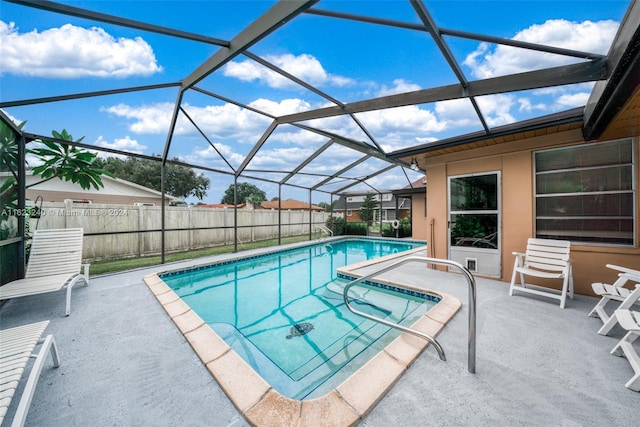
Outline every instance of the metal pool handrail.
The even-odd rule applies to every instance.
[[[453,267],[461,271],[465,277],[469,285],[469,291],[468,295],[469,305],[468,348],[468,371],[475,374],[476,354],[476,285],[475,280],[470,271],[460,264],[454,261],[418,256],[409,256],[369,274],[349,282],[343,289],[343,296],[346,306],[351,312],[369,319],[420,337],[433,344],[441,360],[446,361],[446,357],[440,344],[434,338],[427,334],[360,311],[351,306],[348,299],[348,292],[350,288],[375,276],[394,269],[399,266],[412,262],[420,262],[430,264],[443,265]]]
[[[327,227],[322,225],[319,225],[315,228],[318,229],[319,229],[324,232],[328,234],[332,237],[333,237],[333,231]]]

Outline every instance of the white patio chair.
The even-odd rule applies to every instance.
[[[620,310],[629,309],[636,303],[640,302],[640,284],[636,284],[635,290],[631,291],[618,307],[616,311]],[[616,317],[614,315],[608,316],[602,327],[597,331],[598,334],[603,335],[607,335],[613,328],[618,322]]]
[[[572,261],[570,257],[570,241],[529,238],[527,244],[526,253],[512,252],[516,257],[510,286],[509,295],[513,296],[515,291],[534,294],[560,300],[560,307],[564,309],[567,295],[572,299],[574,295],[572,272]],[[547,279],[560,279],[562,283],[560,291],[546,287],[525,283],[525,276]]]
[[[627,333],[612,350],[611,353],[613,355],[626,357],[634,371],[634,376],[624,385],[628,388],[635,391],[640,391],[640,357],[633,347],[633,342],[640,337],[640,312],[631,311],[627,309],[617,309],[613,316],[622,327],[628,331]]]
[[[635,270],[607,263],[606,267],[620,272],[617,279],[613,284],[599,283],[593,283],[592,288],[594,293],[602,298],[599,301],[589,314],[590,317],[597,317],[601,319],[604,324],[598,332],[598,334],[607,335],[616,323],[616,320],[605,311],[606,304],[610,301],[618,301],[622,303],[616,308],[628,309],[637,302],[640,302],[640,271]],[[624,286],[633,283],[636,282],[636,290]]]
[[[54,367],[59,367],[60,361],[55,341],[51,334],[42,339],[40,338],[50,321],[43,321],[0,331],[0,425],[8,410],[10,404],[30,358],[36,358],[34,362],[19,402],[11,426],[23,426],[32,400],[39,377],[43,368],[47,353],[51,353]],[[42,344],[37,354],[33,354],[35,348],[38,344]]]
[[[56,292],[67,286],[66,301],[66,315],[70,315],[71,290],[77,281],[83,280],[87,286],[89,282],[89,264],[82,264],[83,234],[83,228],[39,230],[34,232],[25,278],[10,282],[0,287],[0,300],[15,298],[50,292]]]

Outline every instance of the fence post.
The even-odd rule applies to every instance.
[[[144,250],[144,237],[146,233],[142,232],[137,233],[138,237],[138,255],[139,257],[143,256]],[[145,223],[144,218],[143,206],[139,205],[138,208],[138,230],[144,230]]]

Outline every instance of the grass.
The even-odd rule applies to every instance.
[[[139,268],[152,266],[161,264],[161,255],[148,256],[133,258],[116,259],[92,262],[90,269],[91,275],[98,275],[119,272]],[[234,249],[234,245],[224,245],[207,248],[197,249],[165,254],[165,261],[166,263],[211,256],[232,253]],[[243,243],[238,245],[239,251],[273,246],[278,246],[278,239]],[[295,243],[310,240],[308,235],[287,237],[281,239],[282,244]]]

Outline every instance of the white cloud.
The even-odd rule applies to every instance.
[[[426,109],[422,109],[417,106],[405,106],[383,110],[377,110],[359,114],[358,116],[369,130],[374,131],[379,131],[383,129],[389,131],[394,130],[402,133],[407,132],[415,132],[422,133],[443,131],[445,124],[439,120],[434,113]]]
[[[137,140],[133,139],[128,136],[121,138],[116,138],[113,142],[109,142],[102,137],[104,136],[99,136],[94,145],[101,147],[113,149],[139,154],[143,154],[147,147],[147,146],[140,144]],[[99,157],[118,157],[122,158],[127,156],[122,155],[118,155],[106,152],[99,151]]]
[[[415,91],[422,89],[419,85],[407,82],[403,79],[394,79],[392,87],[388,87],[383,84],[379,91],[378,96],[385,96],[403,93]]]
[[[533,25],[521,31],[512,38],[516,40],[594,53],[606,54],[620,24],[612,20],[573,22],[561,19],[554,19],[538,25]],[[500,45],[494,48],[485,43],[481,43],[477,49],[466,57],[464,64],[470,68],[473,75],[478,78],[486,78],[544,68],[563,65],[577,61],[578,59],[559,55],[536,52],[531,50]]]
[[[493,127],[516,122],[516,119],[510,114],[511,108],[514,106],[515,98],[512,94],[499,94],[497,95],[492,95],[476,98],[478,105],[484,116],[486,122],[489,127]]]
[[[438,102],[435,103],[435,111],[439,119],[445,123],[447,129],[454,128],[471,126],[479,124],[479,119],[470,101],[466,99],[457,99]]]
[[[546,104],[542,103],[532,104],[531,99],[526,97],[516,99],[519,105],[518,111],[525,112],[529,113],[535,111],[546,111],[548,108]]]
[[[134,39],[114,37],[98,26],[87,29],[68,24],[39,32],[35,30],[28,33],[20,33],[13,22],[8,24],[0,20],[0,51],[2,58],[0,62],[0,73],[10,73],[37,77],[60,78],[105,77],[125,78],[132,76],[148,76],[162,71],[162,67],[158,65],[153,51],[149,44],[139,37]]]
[[[291,54],[265,56],[265,59],[285,71],[307,83],[316,86],[345,86],[353,83],[352,79],[327,73],[321,64],[314,56],[307,54],[303,54],[296,56]],[[224,67],[223,72],[225,76],[232,77],[249,82],[257,80],[266,85],[273,88],[284,89],[300,89],[301,87],[290,80],[251,60],[247,60],[238,62],[234,61],[229,63]]]
[[[116,116],[128,119],[133,120],[133,123],[129,125],[129,130],[137,134],[167,134],[174,108],[174,103],[157,103],[136,107],[121,103],[110,107],[101,107],[99,111],[107,112]]]
[[[590,93],[586,92],[579,93],[567,94],[562,95],[556,99],[556,107],[563,109],[567,109],[586,105],[587,102],[590,95]]]
[[[226,104],[215,106],[196,107],[185,103],[181,105],[198,126],[209,137],[214,139],[227,138],[237,138],[246,143],[254,143],[272,120],[232,104]],[[168,131],[174,109],[174,103],[155,103],[141,106],[132,106],[125,104],[119,104],[108,107],[102,107],[101,110],[130,121],[128,128],[131,132],[138,134],[158,134],[165,135]],[[185,116],[180,114],[174,133],[178,135],[198,135],[197,130]]]
[[[205,148],[195,149],[191,154],[186,156],[186,161],[195,164],[202,163],[202,162],[211,164],[211,163],[227,168],[226,163],[223,163],[220,154],[231,164],[237,166],[241,164],[245,157],[244,155],[235,151],[232,146],[220,143],[214,143],[215,149],[209,145]]]
[[[309,110],[312,108],[311,104],[304,100],[295,98],[285,99],[278,102],[262,98],[260,98],[248,104],[249,106],[266,113],[276,116],[286,115]]]

